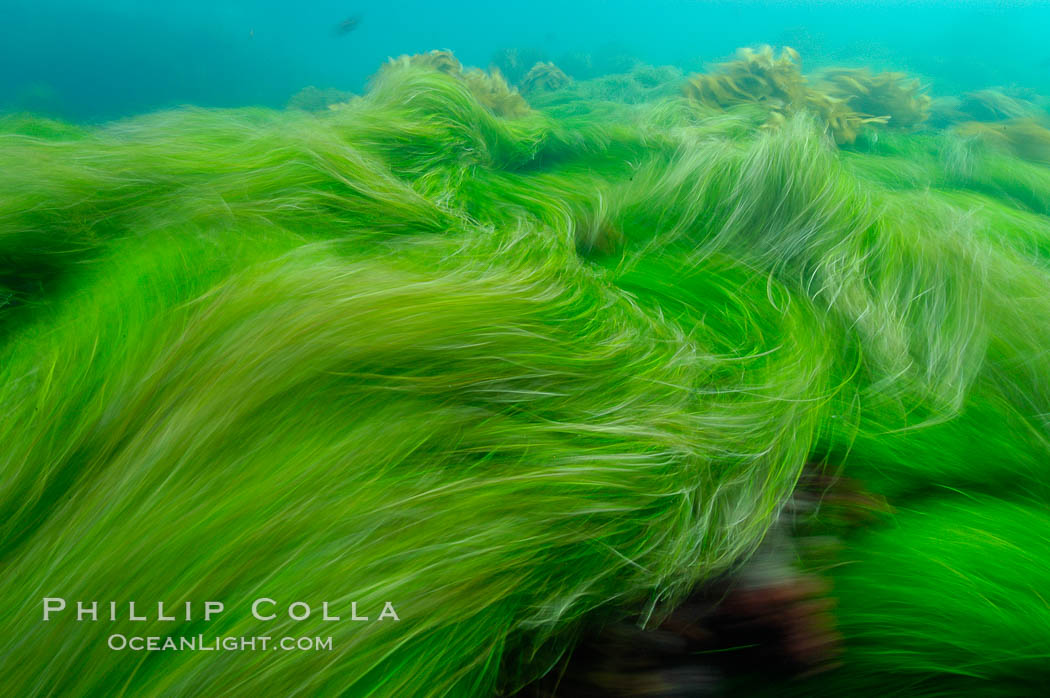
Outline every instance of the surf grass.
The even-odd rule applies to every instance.
[[[745,561],[777,519],[806,462],[824,462],[952,526],[970,512],[940,505],[935,491],[969,487],[997,501],[1045,489],[1050,388],[1050,277],[1041,184],[1050,170],[942,137],[902,134],[843,153],[804,112],[769,130],[744,109],[716,115],[678,98],[636,105],[586,104],[502,119],[480,105],[463,82],[423,66],[384,69],[367,95],[329,113],[183,109],[83,130],[24,119],[0,123],[0,286],[3,290],[0,452],[1,674],[15,695],[173,694],[486,695],[515,689],[554,667],[583,627],[637,611],[655,618],[692,587]],[[105,639],[113,634],[332,636],[334,650],[323,653],[113,653]],[[75,622],[72,612],[42,624],[38,606],[43,596],[171,604],[222,599],[228,611],[213,621]],[[842,579],[843,606],[869,609],[907,594],[910,604],[936,608],[952,590],[932,583],[886,585],[884,564]],[[871,560],[891,541],[903,567],[925,575],[924,532],[905,526],[852,543]],[[933,643],[913,665],[924,681],[958,674],[971,657]],[[247,608],[262,596],[315,606],[310,620],[255,621]],[[952,631],[979,649],[988,619],[954,605]],[[1046,553],[1027,543],[1001,567],[1019,577],[1042,570]],[[1022,587],[1017,607],[999,607],[1012,624],[1039,612]],[[374,619],[389,600],[401,621],[348,621],[350,601]],[[981,580],[982,559],[967,554],[954,569],[965,579]],[[846,623],[847,641],[869,637],[862,615]],[[322,600],[344,610],[341,623],[320,620]],[[996,503],[987,515],[1009,527],[1016,517]],[[862,684],[876,665],[862,661],[854,678]],[[876,634],[871,657],[895,640]]]

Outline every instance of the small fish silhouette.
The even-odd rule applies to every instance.
[[[336,34],[341,36],[348,34],[353,31],[359,26],[361,19],[360,15],[355,15],[342,20],[336,27]]]

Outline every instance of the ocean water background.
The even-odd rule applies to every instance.
[[[591,54],[597,66],[617,66],[633,60],[697,70],[730,55],[737,47],[764,43],[793,46],[801,52],[804,69],[828,63],[908,70],[922,76],[933,94],[951,94],[1000,84],[1050,93],[1050,2],[721,2],[658,0],[645,4],[627,1],[571,0],[422,2],[418,0],[355,2],[291,2],[230,0],[163,3],[128,0],[5,0],[0,36],[0,111],[30,111],[76,121],[99,121],[184,104],[225,107],[251,105],[281,107],[303,86],[331,87],[360,93],[381,63],[389,57],[440,48],[452,49],[465,64],[487,67],[497,51],[516,47],[556,61],[570,54]],[[353,31],[338,32],[341,21],[356,19]]]

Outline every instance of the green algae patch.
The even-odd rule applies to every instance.
[[[1002,502],[1046,492],[1050,403],[1050,181],[1041,132],[1026,126],[1005,147],[968,132],[918,132],[929,104],[903,79],[839,73],[840,89],[865,82],[916,127],[864,135],[856,112],[828,133],[829,111],[814,110],[793,54],[744,53],[749,72],[693,81],[688,98],[664,89],[680,75],[635,70],[630,99],[615,101],[607,89],[544,78],[544,98],[531,105],[497,73],[465,69],[446,51],[383,66],[365,95],[313,110],[174,110],[89,128],[25,117],[0,120],[0,442],[1,675],[11,695],[95,695],[118,686],[133,694],[489,695],[518,688],[550,671],[586,625],[639,612],[656,619],[691,589],[747,560],[779,517],[807,462],[832,463],[888,499],[915,507],[896,530],[856,537],[859,566],[840,575],[847,635],[882,644],[892,655],[857,644],[864,681],[890,656],[905,656],[923,679],[972,667],[990,612],[971,609],[950,626],[970,647],[879,639],[866,624],[913,622],[864,610],[894,592],[883,577],[891,564],[927,581],[895,596],[913,605],[956,594],[929,551],[941,528],[952,531],[944,563],[980,582],[966,593],[1016,594],[1017,603],[1000,604],[1004,643],[1040,640],[1007,632],[1023,617],[1045,612],[1023,587],[984,577],[968,540],[999,550],[1002,575],[1045,577],[1046,553],[1024,538],[1021,551],[998,547],[991,535],[1046,526],[1045,516]],[[107,638],[128,635],[326,636],[333,647],[317,653],[116,652]],[[75,611],[41,622],[42,599],[179,604],[220,599],[226,610],[212,618],[76,621]],[[283,614],[296,602],[358,608],[365,621]],[[994,492],[993,503],[930,504],[928,492],[938,487]],[[263,621],[250,610],[258,598],[273,599],[283,615]],[[953,527],[980,515],[979,536]],[[843,93],[827,104],[862,108]]]

